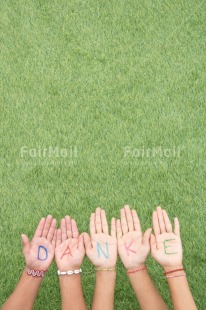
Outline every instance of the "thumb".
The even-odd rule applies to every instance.
[[[151,253],[154,254],[157,249],[157,246],[155,237],[152,233],[151,235],[150,242],[151,249]]]
[[[84,245],[84,238],[83,233],[79,235],[78,242],[78,249],[82,252],[86,251],[85,250]]]
[[[25,254],[29,252],[30,246],[30,242],[28,237],[26,236],[28,235],[22,234],[21,237],[23,245],[23,253]]]
[[[143,236],[143,245],[151,246],[150,245],[150,241],[149,243],[151,234],[152,231],[152,228],[148,228],[145,232]]]
[[[82,236],[83,234],[84,244],[86,251],[87,252],[91,250],[92,250],[92,246],[91,239],[88,233],[83,233]]]

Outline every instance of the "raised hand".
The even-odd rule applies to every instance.
[[[151,233],[151,228],[147,229],[143,236],[141,229],[140,222],[137,214],[135,210],[130,210],[129,206],[127,205],[120,210],[120,214],[121,220],[117,220],[116,224],[118,245],[118,252],[121,259],[126,269],[135,268],[143,266],[145,262],[150,250],[150,246],[149,241]]]
[[[58,268],[61,271],[66,271],[79,269],[83,261],[85,255],[85,251],[83,239],[83,235],[79,235],[78,227],[74,219],[72,219],[68,216],[67,216],[61,220],[61,229],[57,229],[57,237],[55,253],[55,257]]]
[[[110,268],[115,267],[117,259],[117,243],[116,234],[115,219],[112,219],[111,226],[111,235],[109,235],[108,224],[107,222],[105,210],[101,210],[100,208],[97,208],[95,213],[92,213],[90,219],[90,236],[86,233],[84,233],[84,242],[87,256],[92,263],[95,267]]]
[[[27,268],[37,270],[47,271],[53,261],[55,248],[56,238],[56,220],[52,218],[49,214],[46,219],[44,218],[41,219],[36,230],[33,238],[31,242],[30,242],[26,234],[22,234],[23,249],[23,253],[25,258]]]
[[[180,237],[180,233],[179,222],[177,218],[174,219],[174,233],[172,230],[172,226],[166,211],[161,209],[161,207],[157,207],[157,210],[153,212],[153,218],[152,216],[153,223],[153,227],[155,236],[151,234],[151,253],[153,257],[162,267],[166,269],[172,267],[177,268],[182,266],[182,245]]]

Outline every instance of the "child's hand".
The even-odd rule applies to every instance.
[[[23,253],[25,258],[27,268],[36,270],[45,271],[49,268],[53,260],[56,240],[56,220],[52,218],[49,214],[46,219],[42,218],[39,223],[31,243],[28,238],[25,234],[22,234],[23,249]]]
[[[177,218],[174,219],[174,234],[172,231],[172,226],[166,211],[161,209],[161,207],[157,207],[157,211],[153,211],[153,227],[155,236],[151,234],[151,252],[154,259],[166,270],[179,268],[182,267],[182,246],[180,236],[179,222]]]
[[[121,220],[117,220],[116,227],[117,231],[118,247],[118,252],[121,259],[126,269],[135,268],[143,266],[145,262],[150,250],[150,246],[149,241],[151,233],[151,228],[147,229],[143,236],[142,232],[139,219],[135,210],[130,210],[129,206],[126,205],[123,209],[120,210]]]
[[[109,235],[107,221],[105,211],[97,208],[95,213],[92,213],[90,219],[90,231],[91,239],[87,233],[84,233],[84,242],[86,250],[86,253],[89,259],[95,267],[110,268],[115,267],[117,259],[117,243],[116,234],[115,219],[112,219],[111,226],[111,235]]]
[[[71,217],[67,216],[61,220],[61,229],[57,229],[57,237],[55,253],[56,263],[60,271],[66,271],[79,269],[83,261],[85,254],[85,250],[83,240],[83,235],[79,235],[77,225],[74,219],[69,219]]]

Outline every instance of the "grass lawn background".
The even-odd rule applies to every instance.
[[[14,288],[24,266],[24,262],[21,252],[21,233],[27,233],[31,237],[40,218],[51,213],[59,221],[64,215],[69,214],[77,220],[80,231],[88,231],[90,213],[98,206],[105,208],[109,220],[119,216],[119,209],[127,203],[137,210],[144,230],[151,226],[151,213],[158,203],[166,209],[171,217],[178,216],[181,224],[181,233],[184,250],[184,263],[192,292],[199,309],[204,309],[206,296],[204,284],[206,275],[205,226],[206,213],[205,206],[206,149],[205,130],[206,113],[205,94],[206,64],[206,5],[204,1],[147,1],[121,0],[61,1],[1,0],[1,36],[1,146],[0,169],[1,173],[0,238],[0,274],[1,280],[0,305],[4,303]],[[61,304],[56,265],[53,264],[42,285],[34,309],[60,309]],[[139,309],[124,269],[119,261],[115,297],[115,309]],[[77,149],[77,156],[36,158],[26,155],[21,158],[21,149],[24,145],[27,149],[42,148]],[[171,306],[168,288],[161,269],[150,257],[148,261],[149,272],[165,301]],[[128,146],[131,150],[156,148],[169,149],[180,148],[180,156],[134,156],[130,153],[125,156],[124,149]],[[85,258],[82,276],[85,296],[88,306],[92,303],[95,275],[91,265]]]

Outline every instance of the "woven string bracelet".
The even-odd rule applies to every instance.
[[[127,272],[129,274],[139,272],[147,269],[145,265],[144,267],[135,269],[131,270],[133,269],[128,269]]]

